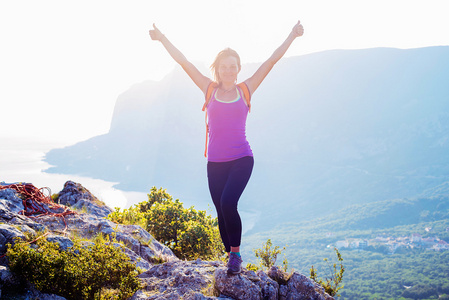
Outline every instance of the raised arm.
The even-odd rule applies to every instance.
[[[184,70],[199,88],[204,92],[206,91],[207,87],[211,81],[211,79],[205,76],[189,61],[187,59],[168,39],[164,34],[162,34],[160,30],[153,23],[153,29],[149,31],[150,36],[152,40],[160,41],[170,55]]]
[[[276,63],[281,59],[295,39],[303,35],[304,31],[302,24],[298,20],[298,22],[293,28],[289,35],[286,39],[273,53],[258,69],[254,74],[254,75],[249,78],[245,81],[249,88],[252,95],[264,79],[271,70]]]

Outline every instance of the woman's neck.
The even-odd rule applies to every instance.
[[[234,100],[238,95],[236,88],[236,85],[233,83],[227,84],[227,85],[222,82],[219,87],[216,97],[219,101],[226,102]]]
[[[235,88],[235,84],[233,83],[226,83],[222,82],[220,86],[221,89],[226,92],[233,90]]]

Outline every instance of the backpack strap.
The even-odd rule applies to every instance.
[[[202,111],[206,111],[207,106],[209,103],[211,99],[212,94],[215,88],[218,87],[218,83],[211,81],[208,86],[205,95],[205,102],[203,106]]]
[[[209,131],[208,120],[207,111],[207,107],[212,97],[213,91],[218,87],[218,83],[211,81],[208,86],[205,95],[205,102],[203,106],[202,111],[205,111],[205,118],[206,130],[206,134],[205,149],[204,156],[207,157],[208,143]]]
[[[249,109],[249,112],[251,112],[251,102],[250,104],[251,98],[251,94],[247,85],[245,82],[242,82],[237,85],[243,92],[244,98]]]

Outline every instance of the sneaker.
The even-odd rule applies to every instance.
[[[236,254],[232,253],[230,254],[230,258],[227,265],[228,268],[227,273],[229,275],[235,275],[241,273],[242,269],[241,267],[242,261],[241,257]]]

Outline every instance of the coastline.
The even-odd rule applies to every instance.
[[[71,180],[80,183],[107,205],[112,208],[118,207],[122,208],[128,208],[136,203],[146,200],[146,193],[134,192],[126,192],[113,188],[116,183],[77,175],[59,174],[50,174],[43,171],[51,166],[43,160],[46,152],[54,148],[65,146],[67,144],[51,140],[46,140],[41,138],[29,137],[1,137],[0,152],[0,182],[10,183],[19,182],[26,182],[31,183],[39,188],[44,187],[49,187],[52,193],[57,193],[62,190],[66,181]]]

